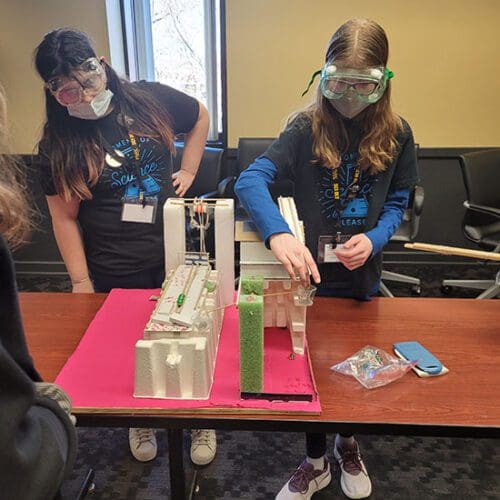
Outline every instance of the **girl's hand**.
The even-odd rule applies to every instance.
[[[310,274],[315,283],[320,283],[321,279],[317,266],[308,248],[297,240],[292,234],[286,233],[279,233],[271,236],[269,240],[270,248],[275,256],[285,267],[290,277],[295,280],[299,278],[304,285],[310,285]]]
[[[186,170],[181,169],[172,175],[173,184],[176,193],[179,197],[183,197],[186,192],[192,184],[194,180],[195,175],[191,173]]]
[[[373,246],[371,241],[365,234],[361,233],[353,236],[345,243],[342,249],[335,250],[335,253],[343,265],[349,270],[353,270],[362,266],[370,256],[373,250]]]

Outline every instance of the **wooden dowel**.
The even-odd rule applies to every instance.
[[[485,260],[500,261],[500,253],[496,253],[449,246],[421,243],[406,243],[404,248],[449,255],[454,255]]]

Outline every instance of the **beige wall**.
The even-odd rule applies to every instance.
[[[312,72],[322,66],[325,47],[333,31],[346,19],[358,16],[371,17],[383,25],[389,36],[391,47],[390,67],[395,73],[393,99],[394,109],[408,120],[413,127],[416,139],[423,147],[484,146],[500,146],[500,120],[498,116],[500,89],[500,0],[420,0],[416,2],[396,0],[227,0],[228,130],[229,146],[234,147],[241,136],[273,136],[278,133],[287,115],[305,104],[310,97],[300,98]],[[43,124],[43,95],[41,83],[32,67],[32,51],[47,31],[60,26],[75,26],[88,32],[95,41],[97,52],[107,56],[109,51],[104,0],[0,0],[0,79],[8,93],[14,152],[31,153]]]
[[[500,0],[421,0],[417,1],[399,0],[227,0],[227,40],[229,145],[235,147],[239,136],[275,136],[290,112],[303,106],[315,89],[304,98],[300,97],[312,73],[323,65],[325,48],[331,35],[342,22],[353,17],[369,17],[380,23],[387,32],[390,43],[390,67],[395,73],[393,84],[393,108],[411,123],[417,141],[424,147],[480,146],[500,146],[499,100],[500,96]]]
[[[42,82],[36,73],[32,61],[33,50],[41,41],[45,33],[58,27],[67,26],[77,27],[87,32],[94,41],[97,53],[108,57],[109,51],[105,9],[105,0],[0,0],[0,81],[5,87],[8,99],[13,151],[19,153],[31,153],[40,134],[44,119],[44,104]]]

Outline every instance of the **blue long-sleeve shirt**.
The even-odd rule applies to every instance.
[[[269,186],[276,178],[278,170],[275,164],[266,157],[261,156],[241,174],[235,186],[235,191],[238,197],[257,227],[263,240],[267,243],[272,235],[280,233],[291,233],[289,226],[283,218],[277,206],[272,199],[269,190]],[[379,253],[388,242],[401,223],[404,212],[408,204],[410,188],[400,188],[398,189],[390,189],[375,227],[365,233],[372,243],[373,247],[373,254]]]

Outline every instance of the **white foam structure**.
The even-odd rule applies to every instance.
[[[144,338],[136,342],[134,396],[148,398],[189,399],[208,399],[212,385],[219,339],[224,313],[224,307],[232,303],[234,291],[234,216],[233,199],[203,200],[204,208],[212,219],[215,231],[215,270],[208,264],[186,264],[186,208],[200,200],[169,198],[164,205],[164,229],[166,269],[167,276],[153,312],[144,330]]]
[[[191,265],[181,265],[169,274],[149,321],[144,329],[144,338],[136,343],[135,356],[135,397],[160,398],[202,399],[208,398],[213,380],[213,374],[224,310],[220,305],[219,284],[219,272],[207,266]],[[182,305],[177,305],[180,294],[186,294]]]
[[[204,199],[207,208],[213,215],[212,223],[215,230],[215,262],[214,267],[221,273],[221,287],[222,305],[229,305],[233,302],[234,286],[234,201],[230,199]],[[168,198],[164,206],[165,263],[166,273],[184,263],[184,258],[186,251],[186,244],[185,211],[187,206],[198,201],[194,199]]]
[[[307,306],[299,295],[299,283],[292,280],[281,262],[277,260],[271,250],[267,249],[262,241],[256,241],[255,234],[246,234],[242,230],[240,240],[240,276],[264,276],[264,327],[288,327],[291,337],[293,351],[297,354],[304,354]],[[280,211],[295,237],[302,243],[306,243],[303,224],[299,219],[293,197],[279,197],[278,202]]]

